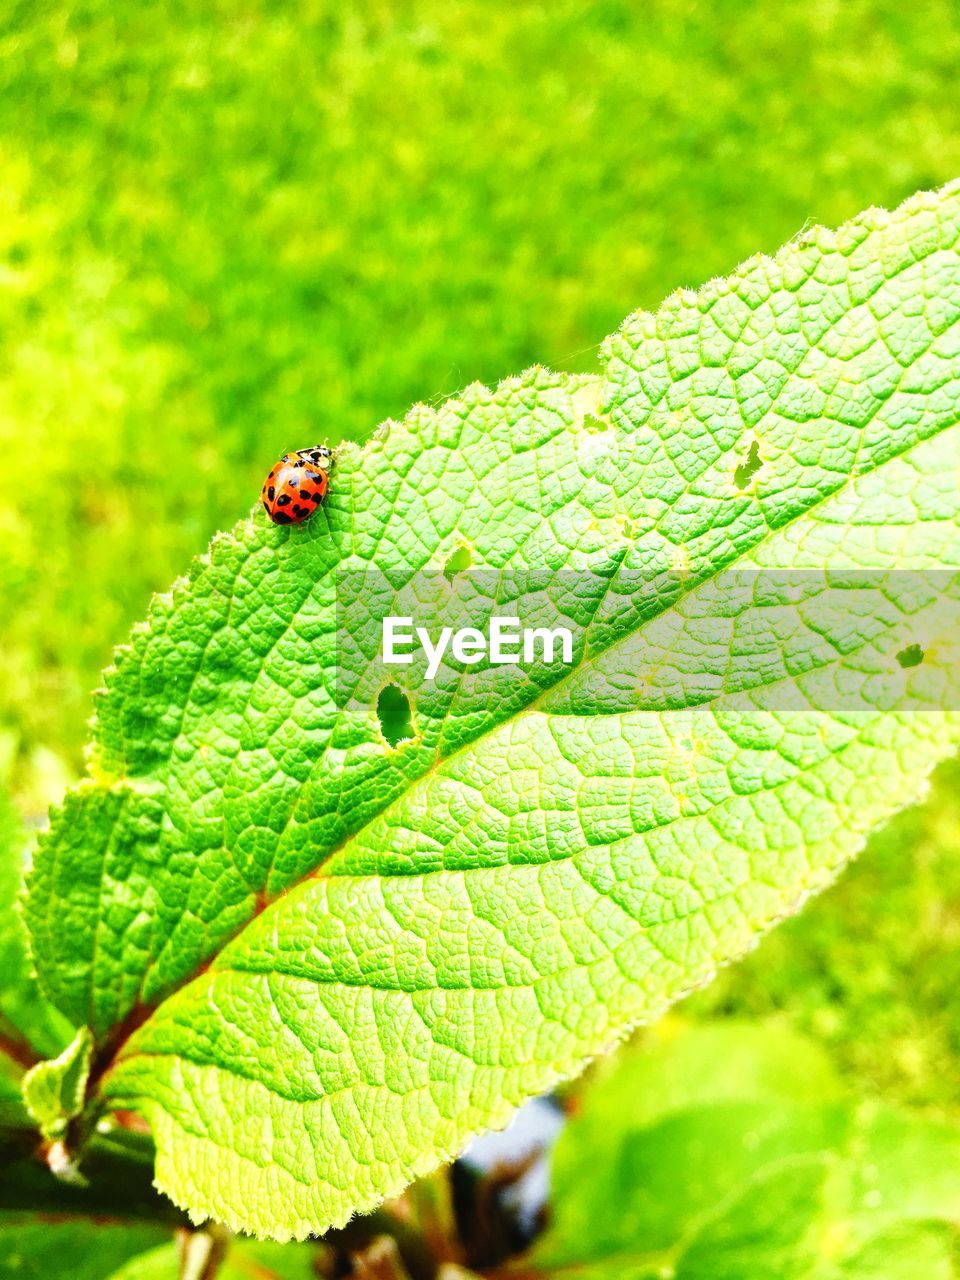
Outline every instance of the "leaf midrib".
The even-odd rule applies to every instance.
[[[216,956],[232,944],[263,911],[309,880],[336,873],[327,871],[327,867],[350,842],[358,838],[412,787],[420,784],[462,754],[473,749],[502,727],[503,721],[489,726],[445,757],[438,758],[422,773],[362,824],[326,851],[321,864],[288,885],[270,901],[258,900],[256,910],[234,933],[218,941],[216,953],[208,953],[196,967],[168,987],[155,1000],[143,1002],[143,987],[164,949],[144,974],[138,988],[137,1006],[152,1013],[173,995],[191,982],[215,960]],[[809,516],[848,487],[894,462],[908,458],[912,452],[956,427],[960,422],[960,414],[930,435],[912,440],[900,451],[886,455],[870,468],[842,476],[834,488],[822,493],[812,502],[776,527],[778,533]],[[673,608],[682,600],[755,551],[762,538],[758,539],[698,578],[690,581],[670,604]],[[516,716],[528,715],[539,710],[540,703],[582,672],[585,664],[583,659],[577,666],[559,676]],[[617,636],[610,644],[595,651],[586,661],[593,661],[625,637]],[[645,619],[636,630],[627,634],[634,635],[663,615],[658,612]],[[615,578],[613,574],[601,601]],[[119,1051],[125,1041],[121,1041],[114,1053]]]
[[[421,995],[428,996],[437,990],[459,992],[493,990],[532,990],[540,983],[556,979],[560,975],[571,971],[586,972],[611,959],[624,977],[628,977],[617,959],[617,947],[609,955],[599,956],[583,964],[564,965],[523,982],[500,982],[496,986],[482,987],[472,982],[416,987],[383,984],[364,979],[353,982],[339,975],[336,979],[310,978],[302,973],[287,972],[275,965],[264,968],[241,964],[218,964],[215,959],[209,972],[213,975],[247,975],[264,978],[274,975],[302,982],[310,981],[327,989],[364,990],[414,998]],[[101,1081],[108,1080],[111,1068],[122,1057],[123,1061],[178,1058],[200,1069],[212,1069],[248,1081],[297,1105],[324,1100],[339,1093],[349,1093],[356,1083],[312,1097],[295,1097],[221,1060],[206,1059],[182,1050],[135,1049],[121,1055],[120,1046],[113,1061],[104,1070]],[[817,763],[813,769],[796,773],[765,790],[766,795],[792,784],[809,791],[809,779],[818,775],[820,768],[833,764],[862,743],[862,734],[874,726],[875,717],[870,717],[842,747]],[[700,898],[693,907],[676,915],[674,920],[683,921],[703,909],[734,898],[743,891],[743,884],[738,884],[707,899]],[[783,908],[778,908],[766,913],[752,928],[753,939],[764,933],[783,917]],[[694,975],[682,990],[697,990],[717,967],[706,962],[702,971]],[[703,820],[735,797],[726,797],[697,815],[683,815],[672,822]],[[590,891],[611,901],[622,914],[632,919],[622,905],[587,881]],[[647,1023],[655,1016],[659,1005],[654,1005],[642,1018],[631,1023],[631,1028]],[[365,880],[370,877],[361,874],[343,875],[333,873],[329,878]],[[849,859],[844,859],[826,869],[832,879]],[[810,890],[811,885],[804,883],[796,888],[795,898],[802,899]],[[473,1062],[468,1053],[444,1041],[444,1047]],[[473,867],[457,869],[457,874],[466,875],[490,869]],[[453,872],[444,867],[428,872],[416,873],[422,876]],[[728,957],[730,963],[754,944],[749,940],[744,943],[743,951]],[[415,1009],[431,1039],[435,1041],[433,1030]],[[673,995],[661,997],[662,1004],[673,1003]],[[183,985],[198,979],[203,975],[193,974]],[[576,863],[576,854],[564,860]],[[540,869],[540,864],[529,868],[533,873]]]
[[[913,364],[901,367],[899,380],[877,403],[869,416],[860,426],[855,453],[847,473],[837,481],[836,487],[820,494],[816,500],[779,524],[771,522],[762,504],[755,499],[754,506],[759,513],[768,534],[779,533],[812,512],[842,491],[844,487],[853,481],[872,474],[889,463],[909,456],[912,450],[953,428],[960,420],[960,415],[928,436],[922,436],[912,441],[904,448],[880,458],[875,465],[863,471],[857,470],[865,432],[882,408],[899,390],[903,379]],[[583,656],[580,663],[565,673],[560,674],[525,706],[516,713],[517,717],[537,709],[542,699],[557,692],[568,681],[579,675],[587,664],[594,661],[630,635],[640,634],[645,627],[664,614],[662,609],[652,613],[633,630],[618,634],[607,643],[587,655],[589,632],[610,592],[618,580],[630,545],[625,543],[615,570],[607,580],[602,594],[598,597],[590,620],[584,629]],[[709,583],[744,557],[750,555],[763,541],[763,533],[758,530],[750,546],[740,549],[708,572],[691,580],[678,595],[669,602],[669,607],[673,609],[693,591]],[[416,778],[408,782],[408,787],[415,785],[431,775],[440,765],[453,759],[461,752],[474,746],[502,726],[503,720],[486,727],[447,755],[441,755]],[[345,835],[324,854],[324,862],[328,862],[347,844],[375,821],[405,793],[401,790],[384,804],[383,808],[350,833]],[[833,332],[842,318],[851,313],[843,312],[830,323],[815,345],[810,346],[777,393],[763,415],[764,419],[773,412],[783,391],[802,366],[810,351],[818,350],[826,335]],[[299,794],[292,804],[283,825],[277,833],[277,846],[296,815],[301,803]],[[275,897],[266,899],[266,905],[271,905],[303,880],[307,880],[322,870],[322,866],[284,887]],[[917,266],[917,260],[902,265],[899,271],[879,282],[874,292],[897,276]],[[944,331],[931,335],[930,342],[924,349],[924,354],[933,342],[942,337],[957,325],[950,325]],[[317,763],[324,759],[335,732],[335,725]],[[664,397],[651,404],[651,413],[656,411]],[[671,373],[670,386],[676,386],[683,378],[675,378]],[[941,247],[924,257],[923,261],[945,250]],[[866,305],[870,295],[856,303],[854,308]],[[686,482],[683,493],[689,493],[692,482]],[[760,421],[752,429],[756,435],[760,433]],[[270,869],[275,865],[276,848]],[[269,883],[269,871],[263,885]],[[355,504],[351,504],[351,513],[355,512]],[[229,852],[224,844],[223,852]],[[738,408],[743,409],[738,400]]]
[[[767,525],[767,531],[779,533],[808,516],[848,486],[874,473],[892,462],[908,458],[912,451],[960,425],[960,412],[956,418],[931,435],[912,441],[901,451],[888,455],[868,470],[848,474],[831,490],[778,526]],[[581,660],[576,666],[562,674],[516,714],[515,719],[542,711],[542,702],[582,673],[586,665],[594,661],[629,636],[636,636],[663,616],[663,611],[652,613],[633,630],[620,635]],[[271,906],[304,882],[324,876],[328,865],[350,842],[358,838],[401,797],[396,797],[386,803],[380,811],[334,845],[325,853],[323,862],[298,880],[293,882],[266,905]],[[409,783],[407,790],[420,784],[459,756],[472,750],[503,727],[504,720],[485,728],[468,742],[462,744],[448,755],[435,760],[423,773]],[[669,604],[672,609],[694,592],[707,585],[740,560],[752,554],[758,546],[756,542],[701,576],[691,580]],[[606,598],[615,578],[615,574],[610,577],[598,604],[598,608]],[[726,691],[695,705],[708,706],[719,697],[731,695]],[[676,708],[656,713],[680,712],[689,708]],[[771,688],[780,680],[768,682]]]
[[[771,525],[763,506],[754,498],[754,506],[758,509],[763,522],[749,547],[742,548],[711,570],[686,584],[677,597],[670,602],[671,607],[675,606],[693,590],[712,580],[716,575],[752,553],[763,540],[762,528],[779,532],[816,511],[822,504],[837,496],[854,481],[874,473],[888,463],[907,457],[914,448],[933,439],[957,425],[958,418],[943,424],[932,434],[912,440],[904,449],[884,455],[869,469],[856,472],[851,468],[845,475],[838,477],[836,484],[820,493],[814,502],[795,512],[793,516],[776,525]],[[398,802],[410,787],[421,783],[442,764],[448,763],[461,752],[472,749],[501,727],[503,722],[487,726],[468,742],[462,744],[448,755],[439,757],[414,780],[406,780],[398,792],[389,799],[377,813],[372,815],[362,824],[328,849],[323,855],[325,864],[331,861],[351,841],[356,838],[394,804]],[[581,674],[587,662],[593,662],[609,648],[622,641],[627,634],[637,634],[645,626],[663,615],[659,610],[644,620],[635,631],[616,636],[607,644],[586,656],[572,669],[559,675],[516,715],[525,715],[536,711],[544,698],[555,695],[566,683]],[[155,1008],[176,991],[191,982],[196,974],[194,970],[166,989],[149,1007]],[[231,943],[250,923],[268,903],[262,895],[256,912],[228,938],[219,940],[217,946],[220,951]],[[622,568],[622,560],[608,580],[603,593],[598,599],[592,615],[595,619],[610,591],[618,579]],[[873,409],[868,419],[861,425],[857,443],[858,454],[862,444],[864,431],[880,409],[896,391],[895,386]],[[323,864],[287,886],[270,902],[279,901],[300,883],[323,873]],[[164,952],[162,945],[160,951],[142,977],[138,990],[138,1002],[142,1001],[144,985]],[[278,845],[300,805],[296,798],[291,806],[283,826],[276,834],[276,841]],[[231,577],[231,592],[227,609],[231,608],[237,582],[247,561],[244,557]],[[784,381],[784,387],[795,377],[807,357],[806,353]],[[764,412],[763,419],[773,411],[782,392],[782,388]],[[941,340],[954,325],[950,325],[944,330],[931,335],[930,342]],[[935,249],[923,256],[924,261],[937,253],[949,251],[947,246],[938,245]],[[903,264],[902,270],[917,267],[918,259]],[[655,413],[662,400],[662,396],[651,404],[651,412]],[[202,655],[193,678],[194,683],[202,667],[203,660]],[[824,335],[820,335],[816,345],[811,345],[808,350],[818,350]],[[858,299],[856,308],[867,304],[868,298]],[[752,429],[758,433],[761,429],[762,418]],[[673,386],[679,380],[671,375],[668,383]],[[229,854],[229,848],[224,843],[220,849]],[[207,953],[202,965],[208,964],[210,953]],[[907,372],[910,366],[906,366],[901,372],[901,376]],[[203,653],[209,651],[209,637]],[[835,323],[828,326],[828,332],[835,328]],[[168,768],[169,760],[164,762],[164,769]],[[222,626],[217,629],[216,635],[223,630]],[[849,311],[844,311],[841,315],[850,315]],[[923,350],[929,350],[929,343]],[[689,490],[689,482],[684,491]],[[836,323],[841,319],[838,315]],[[609,394],[609,382],[607,388]]]

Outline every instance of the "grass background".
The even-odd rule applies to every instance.
[[[366,434],[381,419],[480,379],[491,383],[534,362],[575,370],[594,367],[596,345],[634,306],[654,306],[676,285],[695,286],[757,250],[773,250],[812,220],[835,224],[873,202],[887,205],[960,174],[960,20],[948,0],[782,0],[778,3],[477,0],[135,3],[80,0],[69,4],[11,3],[0,17],[0,441],[5,467],[0,503],[0,764],[30,816],[80,767],[90,691],[115,642],[220,526],[233,522],[255,501],[266,465],[282,448]],[[688,1007],[702,1014],[780,1012],[827,1042],[862,1088],[959,1115],[960,829],[957,770],[946,772],[931,806],[901,818],[839,886]]]

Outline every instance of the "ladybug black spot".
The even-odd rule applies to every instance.
[[[299,489],[299,496],[302,501],[307,501],[311,499],[311,494],[309,490],[305,489]]]
[[[272,515],[273,521],[278,524],[285,525],[293,523],[293,521],[290,516],[282,512],[277,512]]]
[[[289,494],[284,493],[279,496],[276,501],[278,506],[283,507],[289,506],[292,500]]]
[[[309,513],[309,509],[305,506],[295,505],[293,508],[293,514],[296,519],[304,519]]]
[[[323,495],[319,492],[315,492],[308,494],[309,498],[315,505],[320,503]]]
[[[316,482],[320,479],[317,473],[311,471],[307,471],[304,478],[308,481],[312,482]]]
[[[263,501],[262,505],[263,505],[265,511],[269,512],[269,505],[267,501]]]
[[[270,485],[267,490],[267,497],[270,502],[274,501],[275,495],[275,489],[273,485]]]

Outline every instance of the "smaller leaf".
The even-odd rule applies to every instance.
[[[18,1280],[103,1280],[129,1259],[136,1261],[148,1250],[170,1235],[168,1230],[139,1223],[123,1225],[79,1219],[56,1220],[25,1213],[0,1213],[0,1277],[14,1277]],[[132,1268],[127,1274],[137,1276],[138,1280],[147,1280],[147,1276]]]
[[[180,1268],[180,1250],[175,1242],[171,1241],[129,1259],[109,1276],[108,1280],[179,1280]]]
[[[582,1107],[562,1135],[555,1150],[553,1215],[550,1228],[518,1268],[524,1279],[574,1268],[582,1280],[652,1280],[668,1272],[676,1280],[767,1280],[874,1280],[924,1275],[943,1280],[958,1276],[954,1261],[960,1217],[960,1136],[949,1126],[925,1122],[886,1107],[855,1105],[837,1092],[837,1081],[812,1045],[773,1027],[727,1024],[683,1030],[668,1022],[657,1041],[625,1052],[613,1068],[599,1070],[582,1094]],[[893,1269],[882,1269],[888,1247]]]
[[[322,1254],[319,1245],[279,1245],[235,1238],[230,1243],[225,1256],[216,1271],[217,1280],[315,1280],[326,1271],[315,1265]],[[109,1280],[183,1280],[182,1249],[173,1241],[134,1257],[109,1276]]]
[[[22,1083],[23,1096],[28,1111],[48,1139],[63,1138],[69,1121],[81,1113],[90,1066],[94,1039],[88,1028],[81,1028],[66,1049],[56,1058],[38,1063],[24,1075]]]

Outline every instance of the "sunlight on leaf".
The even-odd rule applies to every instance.
[[[433,1167],[690,991],[835,877],[876,826],[923,794],[932,767],[956,750],[960,727],[950,623],[960,598],[957,574],[923,594],[908,580],[863,612],[837,610],[826,639],[808,627],[760,663],[721,586],[724,571],[807,571],[833,591],[826,570],[939,570],[959,567],[957,466],[960,457],[960,186],[916,198],[891,215],[872,209],[835,233],[816,228],[780,252],[629,319],[604,345],[599,377],[532,370],[492,391],[475,385],[437,410],[419,406],[362,449],[344,447],[327,505],[307,527],[276,529],[258,513],[218,538],[118,653],[99,699],[90,778],[72,792],[37,851],[26,913],[46,993],[118,1055],[97,1083],[108,1105],[141,1110],[155,1131],[158,1185],[194,1215],[282,1239],[340,1224]],[[547,575],[546,599],[581,623],[572,667],[542,662],[521,678],[446,665],[437,681],[415,686],[416,736],[388,745],[376,714],[378,612],[390,612],[415,576],[443,569],[461,545],[480,569]],[[348,633],[337,630],[343,580],[355,572],[376,574],[380,592]],[[843,688],[867,671],[883,681],[884,697],[831,710],[808,703],[813,687]],[[685,637],[703,616],[726,644],[713,647],[712,685]],[[922,633],[925,662],[906,671],[893,654]],[[757,441],[763,463],[742,489],[734,476]],[[670,588],[642,598],[626,588],[633,574]],[[637,653],[657,659],[638,678]]]

